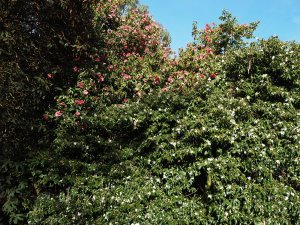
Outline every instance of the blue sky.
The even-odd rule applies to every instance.
[[[254,34],[259,38],[267,38],[273,35],[277,35],[280,39],[285,41],[294,40],[300,42],[300,0],[140,0],[140,3],[149,7],[149,10],[155,21],[159,23],[170,33],[172,40],[171,46],[174,51],[185,47],[187,43],[193,40],[191,34],[193,21],[198,21],[198,27],[203,28],[207,22],[208,24],[214,22],[218,23],[218,19],[223,9],[225,9],[229,11],[238,19],[239,23],[247,23],[255,21],[260,21],[259,27]]]

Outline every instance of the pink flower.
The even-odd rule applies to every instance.
[[[98,56],[95,60],[96,62],[100,62],[100,58]]]
[[[88,95],[89,91],[88,93],[88,90],[84,90],[83,93],[84,95]]]
[[[126,103],[130,100],[128,98],[124,98],[123,102]]]
[[[49,117],[47,114],[44,114],[43,116],[43,120],[48,121]]]
[[[76,111],[78,112],[75,112],[75,116],[80,116],[80,112]]]
[[[81,83],[78,83],[77,87],[82,88],[84,88],[84,83],[80,82]]]
[[[76,100],[73,102],[77,105],[82,105],[86,102],[83,100]]]
[[[56,116],[57,118],[61,116],[62,116],[62,112],[61,111],[57,111],[55,114],[55,118]]]
[[[99,79],[99,82],[104,82],[104,75],[103,77],[101,73],[98,73],[97,75]]]
[[[207,49],[206,47],[206,50],[208,54],[212,54],[213,52],[213,50],[212,49],[208,47]]]
[[[199,56],[200,60],[203,60],[205,58],[205,54],[200,54]]]
[[[76,66],[73,67],[73,72],[79,72],[79,68]]]
[[[53,78],[53,74],[49,73],[48,72],[47,76],[49,79]]]
[[[168,77],[168,82],[172,83],[171,82],[173,81],[173,77],[171,76]]]
[[[122,72],[123,79],[127,80],[132,78],[131,77],[131,76],[127,74],[123,73]]]
[[[112,71],[114,68],[114,66],[112,65],[110,65],[106,68],[110,71]]]
[[[63,101],[62,103],[61,101],[60,106],[66,107],[66,105]]]

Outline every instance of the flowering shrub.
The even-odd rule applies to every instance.
[[[40,142],[49,137],[50,141],[39,145],[39,150],[28,155],[25,162],[30,171],[28,175],[31,185],[31,199],[20,200],[29,217],[24,214],[17,215],[30,224],[261,224],[298,224],[300,220],[300,172],[299,168],[300,74],[300,47],[298,43],[283,42],[275,38],[255,42],[248,45],[243,42],[244,38],[250,38],[257,24],[241,25],[227,12],[223,12],[220,25],[212,24],[199,31],[195,26],[193,31],[195,39],[185,50],[181,50],[179,56],[172,58],[167,34],[153,20],[146,10],[134,1],[101,0],[92,5],[95,12],[93,19],[94,32],[99,34],[101,38],[85,56],[75,56],[68,70],[76,77],[73,83],[56,95],[54,104],[42,115],[41,128],[47,135]],[[13,218],[8,201],[4,206],[5,213]],[[53,72],[46,72],[50,84],[57,74]]]

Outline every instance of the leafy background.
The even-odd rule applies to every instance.
[[[246,44],[245,40],[251,38],[258,22],[242,25],[227,11],[222,12],[219,24],[207,24],[202,30],[194,22],[193,29],[194,41],[181,50],[178,57],[172,56],[169,34],[154,21],[145,8],[136,1],[120,0],[79,1],[57,0],[43,2],[32,0],[1,3],[1,80],[1,131],[0,221],[4,224],[260,224],[298,224],[300,220],[300,169],[299,165],[300,97],[300,47],[298,42],[284,42],[275,37]]]

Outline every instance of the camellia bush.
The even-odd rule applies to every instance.
[[[70,69],[76,78],[60,91],[41,117],[39,127],[44,135],[39,138],[40,145],[28,153],[25,161],[27,172],[26,177],[31,186],[23,199],[14,193],[1,195],[3,220],[13,224],[200,224],[300,224],[300,78],[300,44],[295,42],[284,42],[275,37],[246,44],[245,39],[251,38],[258,23],[240,25],[230,13],[224,11],[218,24],[206,25],[205,29],[198,29],[195,23],[193,30],[195,40],[179,53],[178,58],[172,56],[168,34],[154,21],[145,8],[134,1],[102,0],[94,3],[93,32],[101,38],[83,53],[74,55]],[[7,207],[11,201],[10,196],[15,196],[23,207],[19,210]]]

